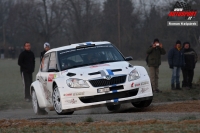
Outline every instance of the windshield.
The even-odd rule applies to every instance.
[[[110,44],[106,45],[98,45],[93,47],[89,47],[78,49],[71,49],[63,50],[58,52],[59,63],[61,67],[61,70],[64,70],[72,68],[97,64],[100,64],[108,62],[124,61],[124,59],[122,55],[117,51],[117,49]]]

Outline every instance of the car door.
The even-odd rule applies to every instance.
[[[42,67],[41,72],[41,76],[43,80],[44,78],[43,83],[43,85],[45,97],[48,102],[48,106],[52,106],[52,93],[53,87],[52,89],[53,80],[57,75],[58,72],[56,60],[56,53],[54,52],[50,52],[52,53],[45,54],[45,55],[42,61],[43,61],[43,66],[41,65]]]
[[[47,74],[47,87],[51,94],[52,97],[52,95],[53,87],[52,89],[53,85],[53,81],[55,77],[56,79],[58,72],[56,58],[56,52],[52,52],[51,54],[50,52],[49,64]]]
[[[48,106],[52,104],[51,96],[51,92],[48,87],[48,83],[47,85],[49,78],[48,80],[49,72],[48,74],[49,67],[48,69],[49,65],[49,62],[50,54],[45,54],[41,62],[40,73],[40,77],[39,79],[42,84],[44,93],[44,96],[47,101]]]

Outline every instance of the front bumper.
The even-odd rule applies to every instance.
[[[105,106],[111,104],[118,104],[132,102],[137,102],[147,100],[149,100],[153,98],[153,94],[150,81],[149,79],[143,79],[132,82],[130,82],[123,84],[119,84],[116,86],[123,86],[123,89],[115,90],[111,90],[110,92],[98,93],[97,90],[99,88],[90,88],[78,89],[74,89],[72,90],[77,92],[70,92],[72,91],[66,88],[59,88],[61,96],[61,98],[62,108],[64,112],[73,111],[88,108],[96,107],[101,106]],[[112,88],[112,86],[109,87]],[[116,88],[118,87],[113,87]]]
[[[113,102],[109,102],[105,103],[97,104],[86,106],[73,108],[63,109],[63,112],[69,112],[79,110],[91,108],[100,107],[110,105],[114,105],[126,103],[135,102],[139,102],[148,100],[152,100],[153,98],[153,96],[149,96],[149,97],[140,98],[127,100],[123,101]]]

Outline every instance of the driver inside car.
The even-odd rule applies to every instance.
[[[66,69],[73,66],[75,64],[74,61],[66,59],[67,60],[63,60],[62,63],[62,69]]]
[[[86,57],[87,57],[86,60],[86,61],[88,64],[98,62],[98,58],[97,55],[96,55],[92,53],[88,53]]]

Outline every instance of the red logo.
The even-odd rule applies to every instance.
[[[64,94],[64,96],[72,96],[72,93],[66,93],[68,94]]]
[[[131,85],[131,87],[134,87],[134,81]]]
[[[197,11],[169,11],[171,12],[167,15],[170,17],[176,17],[174,16],[183,17],[195,17],[197,15]]]
[[[94,68],[98,67],[109,66],[109,64],[100,64],[96,65],[90,66],[90,68]]]
[[[55,74],[49,74],[48,78],[48,82],[52,82],[55,77]]]
[[[140,83],[136,84],[135,83],[135,87],[140,86]]]

